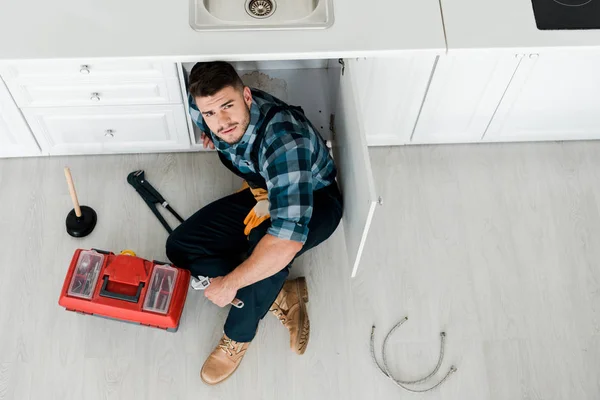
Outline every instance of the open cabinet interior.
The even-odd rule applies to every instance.
[[[335,109],[340,75],[340,65],[338,59],[332,60],[296,60],[272,61],[230,62],[237,71],[245,85],[262,90],[291,105],[301,106],[307,116],[319,131],[325,140],[331,140],[330,121]],[[202,148],[200,137],[201,131],[192,123],[194,132],[193,145]],[[185,80],[187,85],[189,74],[195,63],[182,63]]]
[[[302,60],[235,62],[231,63],[247,86],[263,90],[291,105],[300,106],[325,140],[331,141],[333,158],[335,159],[338,172],[337,180],[344,198],[344,213],[342,219],[342,227],[345,237],[349,268],[349,272],[353,277],[357,274],[361,256],[375,209],[377,201],[362,116],[359,107],[356,84],[357,80],[352,71],[358,60],[354,59],[326,59],[324,60]],[[193,128],[193,145],[202,150],[201,133],[197,126],[190,120],[190,124]],[[195,63],[183,63],[182,70],[186,84],[191,70]]]

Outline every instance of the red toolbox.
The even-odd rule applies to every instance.
[[[64,282],[59,300],[59,304],[69,310],[165,329],[173,332],[177,330],[187,294],[190,278],[190,272],[176,267],[170,264],[147,260],[137,257],[133,252],[124,252],[118,255],[113,253],[95,249],[88,250],[77,249],[74,254]]]

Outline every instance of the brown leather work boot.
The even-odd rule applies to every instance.
[[[286,281],[282,289],[278,295],[270,310],[282,323],[290,331],[290,347],[298,354],[304,354],[308,343],[310,331],[310,324],[306,306],[308,299],[308,291],[306,281],[304,277]]]
[[[250,342],[243,343],[234,341],[223,335],[219,343],[213,352],[209,355],[202,368],[200,376],[203,382],[210,385],[214,385],[224,381],[233,374],[238,367],[245,354]]]

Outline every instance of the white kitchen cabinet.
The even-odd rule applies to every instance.
[[[408,143],[415,126],[427,90],[428,84],[437,58],[435,54],[403,55],[356,59],[353,74],[354,83],[357,93],[357,107],[363,119],[368,146],[402,145]]]
[[[183,105],[143,105],[145,106],[99,107],[63,107],[27,108],[23,110],[25,116],[32,129],[36,134],[43,151],[50,155],[78,154],[128,153],[183,150],[189,148],[188,129]]]
[[[32,134],[23,117],[12,98],[2,79],[0,79],[0,157],[7,157],[30,156],[40,155],[40,149],[32,135]]]
[[[417,124],[410,140],[410,144],[480,142],[493,116],[519,65],[520,59],[512,54],[487,52],[470,52],[439,56]]]
[[[43,153],[52,155],[67,154],[93,154],[188,150],[190,146],[189,133],[178,72],[177,64],[171,62],[128,60],[96,60],[92,62],[81,61],[44,60],[1,63],[0,70],[12,95],[31,128]]]
[[[600,51],[556,52],[518,55],[522,58],[519,67],[506,92],[484,137],[484,141],[532,141],[555,140],[600,139],[600,103],[598,99],[600,84]]]

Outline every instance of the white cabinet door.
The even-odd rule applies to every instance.
[[[344,72],[340,79],[335,118],[335,134],[333,142],[333,151],[339,173],[338,180],[344,199],[343,225],[349,262],[352,268],[351,277],[356,275],[367,236],[376,205],[377,199],[373,177],[361,114],[357,105],[357,100],[353,77],[355,60],[345,60]]]
[[[434,54],[418,55],[413,54],[388,57],[382,57],[353,60],[353,78],[356,89],[357,101],[357,107],[363,119],[368,146],[402,145],[409,142],[422,104],[436,59]]]
[[[565,53],[529,54],[523,56],[522,61],[512,82],[506,93],[484,138],[485,141],[527,141],[550,140],[600,139],[600,102],[598,98],[600,86],[600,51],[588,51]]]
[[[438,60],[420,116],[411,140],[412,144],[442,143],[480,142],[519,64],[519,59],[511,54],[481,53],[456,54],[441,56]]]
[[[0,78],[0,157],[32,156],[41,154],[40,150],[29,128],[7,89],[2,80]]]
[[[185,114],[183,105],[164,106],[74,107],[46,108],[28,108],[23,110],[25,116],[44,151],[50,154],[80,154],[125,153],[178,150],[186,149],[190,147]]]

